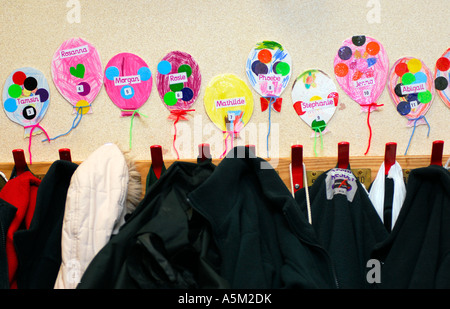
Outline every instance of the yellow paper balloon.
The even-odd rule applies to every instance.
[[[229,111],[243,111],[242,120],[244,126],[246,125],[252,116],[254,103],[252,93],[250,89],[244,81],[233,74],[223,74],[213,78],[208,85],[205,91],[204,100],[204,104],[206,112],[209,117],[214,124],[223,131],[226,131],[226,122],[225,120]]]

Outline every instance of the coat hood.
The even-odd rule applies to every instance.
[[[63,223],[62,240],[62,262],[56,283],[54,288],[75,288],[85,269],[93,258],[111,238],[111,236],[117,234],[120,228],[125,222],[125,216],[133,211],[139,202],[142,194],[141,179],[133,161],[115,144],[110,143],[101,146],[90,155],[86,160],[81,163],[73,175],[69,186]]]

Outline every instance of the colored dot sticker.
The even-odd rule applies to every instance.
[[[23,85],[24,82],[26,78],[26,74],[25,73],[21,71],[18,71],[14,73],[12,77],[13,82],[17,85]]]
[[[407,73],[406,73],[402,76],[401,81],[403,85],[408,85],[414,82],[415,80],[415,75],[409,72]]]
[[[349,70],[347,65],[344,63],[339,63],[335,66],[334,70],[335,74],[339,77],[343,77],[347,75]]]
[[[158,72],[162,75],[165,75],[170,73],[172,69],[172,66],[170,62],[165,60],[164,60],[160,62],[159,63],[157,67]]]
[[[107,79],[113,81],[115,77],[121,76],[118,68],[114,66],[111,66],[107,68],[105,72],[105,75]]]
[[[22,114],[25,119],[30,120],[34,119],[36,116],[36,110],[33,106],[29,105],[30,106],[27,106],[23,109]]]
[[[258,60],[261,62],[265,64],[270,63],[270,62],[272,59],[272,54],[269,50],[265,49],[259,51],[258,56]]]
[[[8,93],[10,97],[15,98],[17,98],[21,96],[22,92],[22,87],[16,84],[12,84],[8,89]]]
[[[186,87],[181,90],[182,94],[182,100],[186,102],[187,102],[193,99],[194,94],[193,90],[187,87]]]
[[[403,62],[399,63],[398,63],[395,68],[395,73],[399,76],[401,77],[402,76],[406,73],[409,72],[407,64]]]
[[[420,71],[422,67],[422,64],[420,60],[415,58],[413,58],[409,60],[407,64],[409,72],[414,73],[416,73]]]
[[[133,87],[129,85],[125,85],[127,86],[122,87],[120,92],[122,97],[125,99],[131,99],[134,95],[135,92]]]
[[[398,111],[400,115],[404,116],[410,113],[411,109],[410,103],[405,101],[401,101],[397,106],[397,111]]]
[[[4,103],[4,109],[8,112],[12,113],[16,111],[18,106],[16,100],[12,98],[8,98]]]
[[[427,90],[423,92],[420,92],[418,95],[418,99],[421,103],[425,104],[430,102],[432,98],[431,92]]]
[[[435,87],[436,89],[441,91],[446,89],[448,86],[448,81],[445,77],[441,76],[435,79]]]
[[[280,74],[283,76],[284,76],[288,75],[290,71],[290,67],[288,63],[286,62],[278,62],[274,64],[273,69],[275,73]]]
[[[170,84],[169,86],[170,90],[175,91],[173,92],[181,91],[183,88],[184,87],[183,83],[178,83],[174,84]]]
[[[254,74],[255,73],[257,75],[262,74],[266,74],[268,73],[268,69],[267,65],[258,60],[257,60],[253,62],[251,67]]]
[[[38,83],[36,79],[33,77],[27,77],[24,82],[24,88],[27,90],[32,91],[37,88]]]
[[[449,70],[450,66],[450,61],[449,59],[445,57],[442,57],[438,59],[436,63],[436,68],[441,71],[445,71]]]
[[[366,50],[369,55],[374,56],[378,54],[380,50],[380,46],[377,42],[371,41],[373,42],[369,42],[366,47]]]
[[[85,82],[81,82],[76,86],[76,90],[79,95],[83,96],[87,96],[90,92],[91,88],[89,84]]]
[[[361,36],[353,36],[352,39],[352,43],[356,46],[360,46],[364,45],[366,41],[366,37],[363,35],[359,35]]]
[[[178,69],[178,73],[182,73],[185,72],[187,76],[188,79],[190,77],[192,73],[192,69],[189,65],[185,64],[181,65]]]
[[[77,110],[79,113],[84,115],[85,114],[89,111],[90,107],[88,102],[85,100],[80,100],[76,103],[75,108],[76,106]]]
[[[36,91],[35,95],[40,97],[40,100],[42,103],[47,101],[49,97],[49,94],[47,90],[43,88],[41,88]]]
[[[427,81],[427,77],[425,73],[421,72],[418,72],[414,74],[415,80],[414,84],[415,83],[426,83]]]
[[[141,81],[146,81],[150,79],[152,75],[150,69],[147,67],[141,67],[137,72],[140,77]]]
[[[394,89],[395,94],[399,97],[403,97],[405,96],[402,92],[401,88],[403,85],[404,84],[400,83],[396,85]]]
[[[166,105],[172,106],[176,104],[177,103],[177,99],[175,93],[176,92],[169,91],[171,92],[167,92],[164,96],[164,101]]]
[[[339,48],[338,53],[339,58],[341,58],[343,60],[347,60],[351,58],[352,54],[352,50],[347,46],[341,46],[343,47]]]

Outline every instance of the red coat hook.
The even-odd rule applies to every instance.
[[[248,147],[250,151],[251,150],[253,153],[254,154],[256,155],[256,149],[255,145],[246,145],[247,149]]]
[[[338,143],[338,168],[345,169],[347,169],[349,164],[349,143],[347,142],[342,142]]]
[[[161,175],[162,169],[164,163],[162,153],[162,147],[159,145],[152,145],[151,147],[150,145],[151,159],[151,164],[154,172],[157,178],[158,179],[159,179]]]
[[[390,168],[395,164],[396,160],[396,152],[397,144],[393,142],[390,142],[386,144],[385,149],[384,166],[385,164],[385,175],[388,175]]]
[[[433,142],[432,147],[431,160],[430,165],[435,165],[442,166],[443,150],[444,145],[444,141],[442,140],[438,140]]]
[[[66,148],[61,148],[63,149],[59,149],[59,154],[60,160],[64,160],[67,161],[72,162],[70,149]]]
[[[211,158],[210,149],[210,145],[206,143],[201,143],[203,144],[199,144],[198,148],[199,150],[199,154],[198,158],[200,161],[204,161]]]
[[[24,153],[23,149],[15,149],[12,151],[15,164],[16,174],[19,175],[26,171],[27,167],[27,163],[26,162]]]
[[[303,159],[303,146],[301,145],[294,145],[292,146],[291,147],[291,170],[292,184],[293,188],[292,189],[294,193],[304,187],[303,178],[304,180]]]

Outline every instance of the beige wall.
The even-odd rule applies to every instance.
[[[180,122],[178,140],[184,143],[178,147],[182,159],[197,157],[197,143],[210,142],[213,156],[218,157],[223,151],[222,134],[210,123],[203,106],[203,97],[207,83],[218,74],[234,73],[246,82],[245,62],[250,51],[257,42],[264,40],[278,41],[290,52],[293,64],[293,76],[283,95],[282,113],[272,113],[272,157],[289,157],[291,144],[303,144],[305,156],[314,156],[311,130],[296,114],[292,106],[291,89],[294,79],[306,69],[319,68],[333,76],[333,58],[343,40],[354,35],[363,34],[374,37],[382,43],[387,51],[391,65],[402,56],[420,57],[434,72],[434,63],[450,45],[450,2],[445,0],[412,1],[408,0],[224,0],[220,1],[212,0],[80,0],[80,21],[71,23],[74,9],[65,5],[78,1],[56,0],[0,0],[1,43],[0,76],[2,88],[7,77],[15,69],[26,66],[36,67],[45,74],[50,83],[51,99],[50,106],[41,124],[51,136],[65,132],[71,125],[74,117],[70,106],[59,93],[51,80],[50,66],[53,53],[64,40],[73,37],[82,37],[97,47],[104,65],[116,54],[122,52],[136,53],[146,61],[155,77],[159,60],[170,51],[177,50],[188,52],[197,60],[202,73],[202,85],[199,97],[193,106],[196,110],[188,122]],[[124,149],[128,149],[130,118],[120,118],[120,112],[103,89],[93,104],[94,113],[84,117],[78,128],[68,135],[50,143],[41,143],[42,135],[32,139],[33,162],[56,160],[58,148],[71,148],[73,160],[82,160],[103,143],[116,142]],[[136,119],[134,123],[132,155],[137,159],[150,159],[149,147],[153,144],[162,144],[166,158],[176,158],[172,149],[173,123],[167,119],[169,113],[159,96],[154,78],[153,89],[149,99],[140,110],[149,118]],[[324,149],[317,148],[319,156],[336,156],[337,142],[350,141],[350,156],[363,156],[367,146],[368,132],[365,113],[338,87],[342,105],[329,124],[330,133],[324,135]],[[381,111],[371,114],[373,137],[369,155],[383,156],[385,142],[397,142],[399,155],[404,153],[412,130],[406,126],[406,119],[398,114],[386,88],[377,103],[385,104]],[[427,126],[418,126],[407,155],[429,155],[433,140],[445,140],[444,154],[450,153],[449,125],[450,110],[436,94],[431,107],[426,116],[431,126],[430,136],[426,138]],[[23,128],[9,120],[4,112],[0,112],[1,135],[0,162],[12,161],[11,151],[16,148],[28,149],[28,139],[23,139]],[[260,110],[258,94],[253,90],[255,109],[248,128],[256,132],[236,142],[240,144],[252,143],[257,145],[258,155],[265,157],[268,113]]]

